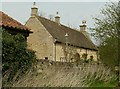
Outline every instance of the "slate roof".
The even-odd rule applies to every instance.
[[[0,26],[4,27],[13,28],[18,30],[27,32],[31,32],[29,28],[28,28],[24,25],[21,24],[21,23],[14,19],[9,16],[1,11],[0,12]]]
[[[38,19],[48,31],[53,37],[54,38],[58,41],[56,42],[60,42],[65,43],[66,41],[65,35],[66,33],[70,36],[68,36],[68,40],[67,38],[69,44],[72,45],[83,48],[95,50],[98,50],[96,46],[92,43],[93,42],[86,38],[84,34],[78,31],[68,27],[61,24],[59,24],[55,22],[39,16],[37,16]]]

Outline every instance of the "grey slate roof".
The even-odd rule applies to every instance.
[[[98,50],[96,46],[91,42],[93,41],[91,41],[82,33],[78,31],[68,27],[61,24],[59,24],[55,22],[45,18],[38,16],[37,17],[38,19],[48,31],[53,37],[54,38],[58,41],[56,42],[60,42],[65,43],[66,42],[65,35],[67,33],[69,35],[67,41],[68,39],[68,43],[71,45],[72,45],[83,48],[95,50]]]

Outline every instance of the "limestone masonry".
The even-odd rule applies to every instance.
[[[80,25],[80,31],[78,31],[74,29],[68,27],[61,24],[60,23],[60,17],[57,11],[57,14],[55,18],[55,21],[50,20],[40,16],[38,16],[38,9],[36,5],[36,3],[35,2],[33,6],[31,9],[31,16],[26,23],[26,26],[30,28],[33,33],[29,36],[27,41],[28,45],[28,48],[34,50],[38,59],[47,59],[53,61],[57,61],[70,62],[74,61],[78,59],[80,60],[85,59],[85,54],[86,56],[87,54],[86,59],[92,59],[95,61],[97,61],[98,49],[93,43],[87,35],[85,21],[82,22],[82,25]]]

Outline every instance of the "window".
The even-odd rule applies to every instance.
[[[45,60],[48,60],[48,57],[45,57]]]

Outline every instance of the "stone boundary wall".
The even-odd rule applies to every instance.
[[[78,65],[76,63],[64,62],[58,62],[46,60],[39,60],[32,66],[34,66],[32,70],[24,77],[12,86],[15,87],[87,87],[95,80],[101,80],[105,82],[111,81],[110,80],[111,78],[115,78],[114,75],[115,74],[112,74],[110,69],[106,66],[102,64],[92,63],[82,63]]]

